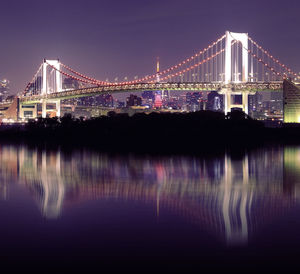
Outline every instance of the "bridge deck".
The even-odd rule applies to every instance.
[[[198,91],[212,91],[214,90],[219,91],[223,89],[230,89],[234,92],[251,91],[249,92],[264,91],[277,91],[282,90],[283,85],[281,81],[274,82],[259,82],[237,83],[226,84],[219,82],[197,82],[193,83],[189,82],[183,83],[177,83],[173,82],[167,83],[142,83],[126,85],[119,85],[99,86],[80,89],[72,90],[66,90],[59,92],[43,95],[38,95],[24,96],[20,97],[20,103],[25,104],[37,103],[44,99],[50,101],[51,101],[75,98],[98,95],[105,93],[115,93],[135,91],[158,90],[165,90]]]

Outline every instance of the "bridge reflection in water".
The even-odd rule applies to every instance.
[[[85,151],[79,151],[66,154],[59,151],[49,151],[11,146],[0,146],[0,186],[2,199],[9,199],[10,185],[15,182],[28,188],[36,200],[42,214],[46,218],[63,218],[63,211],[76,203],[81,203],[90,199],[116,199],[124,202],[132,200],[144,203],[153,204],[158,218],[163,218],[160,214],[160,209],[168,210],[183,218],[216,235],[228,244],[245,244],[262,227],[271,223],[297,205],[300,187],[297,183],[300,176],[300,148],[271,148],[264,150],[253,151],[241,156],[235,157],[225,155],[211,159],[175,156],[171,157],[129,156],[112,156]]]

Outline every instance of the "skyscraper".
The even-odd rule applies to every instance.
[[[0,80],[0,101],[1,101],[8,95],[9,91],[9,81],[6,79],[2,79],[4,80]]]
[[[207,108],[208,110],[217,111],[223,111],[224,107],[223,100],[223,95],[218,94],[218,92],[216,91],[212,91],[208,94],[207,98],[208,98],[207,104]]]
[[[137,96],[137,95],[130,94],[130,96],[126,98],[126,105],[127,107],[136,106],[141,106],[142,104],[142,98]]]
[[[284,123],[299,123],[300,121],[300,88],[288,80],[284,80],[283,85],[284,115]]]

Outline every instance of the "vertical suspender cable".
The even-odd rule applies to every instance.
[[[197,59],[198,63],[197,72],[197,81],[200,82],[200,64],[199,66],[200,60],[200,56],[199,58],[200,54],[198,54]]]
[[[260,81],[259,77],[258,68],[258,59],[256,59],[256,80],[257,82]],[[256,45],[256,54],[257,58],[259,58],[258,55],[258,48]]]
[[[205,82],[209,81],[207,80],[208,66],[208,62],[206,62],[204,66],[205,66],[204,75],[204,82]],[[204,61],[205,59],[206,61],[208,54],[207,50],[204,56]]]
[[[214,81],[217,81],[217,66],[218,62],[217,64],[218,57],[215,57],[214,60],[214,75],[215,73]],[[217,49],[218,41],[215,46],[215,55],[217,53]]]
[[[221,65],[220,69],[221,75],[221,81],[223,82],[224,81],[223,76],[223,70],[224,72],[223,64],[224,52],[222,52],[221,55]],[[222,39],[221,45],[221,49],[223,49],[223,45],[224,43]]]
[[[210,63],[210,82],[213,81],[213,75],[214,77],[213,70],[213,66],[214,60],[215,59],[211,58]],[[211,52],[210,57],[214,56],[213,55],[213,45],[211,48]]]
[[[201,82],[205,82],[204,76],[205,72],[204,74],[205,69],[205,65],[202,64],[201,67],[201,71],[202,77]],[[202,61],[200,62],[203,62],[204,58],[204,54],[202,51]]]
[[[263,63],[262,63],[262,72],[263,82],[265,82],[265,71],[264,64],[263,66],[264,62],[264,55],[261,49],[261,55],[262,57],[261,58]]]
[[[252,54],[250,55],[251,61],[251,75],[252,79],[251,82],[253,82],[254,81],[253,76],[254,78],[253,64],[253,60],[254,62]],[[253,53],[253,45],[252,41],[250,41],[251,45],[250,43],[251,47],[251,53]]]
[[[237,42],[236,53],[236,69],[237,67],[236,72],[236,81],[239,81],[239,42]]]

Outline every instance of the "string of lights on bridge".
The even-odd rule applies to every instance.
[[[206,48],[205,48],[192,56],[173,66],[158,73],[153,74],[149,76],[142,77],[142,78],[131,81],[122,82],[120,83],[112,83],[98,80],[85,75],[79,72],[78,72],[66,65],[62,64],[61,65],[65,68],[77,75],[81,77],[90,81],[90,83],[95,84],[100,83],[98,84],[108,85],[133,84],[145,81],[147,81],[156,77],[157,77],[157,75],[161,76],[167,73],[179,68],[195,59],[197,57],[207,52],[207,51],[215,46],[225,38],[225,35],[224,35],[216,41],[212,43]],[[201,63],[202,64],[206,62],[212,58],[208,58]],[[79,79],[75,77],[73,79],[77,80]],[[188,71],[191,69],[187,70]],[[167,76],[166,79],[168,78]]]
[[[39,68],[35,74],[30,82],[29,82],[25,88],[24,93],[25,94],[28,90],[32,84],[33,84],[36,79],[38,74],[42,68],[42,63]]]
[[[188,77],[188,72],[191,82],[191,71],[193,76],[198,74],[198,83],[200,80],[200,70],[202,74],[202,82],[216,81],[215,82],[223,81],[222,74],[224,74],[224,70],[223,66],[225,62],[225,53],[224,42],[226,38],[226,35],[225,34],[207,47],[197,52],[197,53],[173,66],[159,72],[130,81],[112,82],[98,80],[81,73],[70,67],[62,63],[61,62],[59,68],[47,62],[47,65],[57,72],[66,77],[85,84],[97,86],[110,86],[129,85],[141,83],[154,83],[158,81],[170,81],[172,78],[176,83],[176,77]],[[279,76],[285,78],[291,75],[294,77],[298,77],[298,75],[263,48],[251,38],[247,36],[250,43],[250,48],[245,48],[242,43],[242,51],[245,50],[250,58],[250,67],[252,79],[254,79],[254,60],[256,60],[256,74],[260,73],[262,82],[267,74],[270,79],[270,74],[264,72],[266,68],[273,73],[271,77]],[[233,55],[236,60],[232,67],[232,75],[235,75],[236,79],[239,79],[238,72],[238,68],[241,62],[239,59],[241,46],[241,42],[233,39],[231,44]],[[31,81],[25,88],[24,95],[29,91],[37,88],[37,78],[43,69],[43,65],[41,65]],[[205,79],[204,76],[211,75],[212,79]],[[259,69],[257,64],[261,64],[262,67]],[[255,81],[259,81],[258,76]]]
[[[61,62],[61,66],[62,66],[73,73],[83,78],[88,80],[92,83],[97,83],[101,85],[106,85],[111,83],[104,81],[100,81],[94,78],[92,78],[76,71],[68,66],[62,63]]]
[[[70,74],[56,68],[52,65],[48,63],[49,66],[58,71],[64,75],[78,81],[85,83],[93,84],[98,85],[126,85],[133,84],[149,80],[154,78],[158,75],[160,76],[179,68],[195,59],[197,57],[203,54],[208,51],[215,46],[225,38],[225,35],[216,41],[211,44],[206,48],[200,51],[194,55],[186,59],[178,64],[173,66],[158,73],[138,79],[133,81],[129,81],[117,83],[112,83],[98,80],[85,75],[81,73],[76,71],[65,64],[61,63],[61,67],[62,66],[73,73],[85,79],[81,79]],[[223,52],[224,52],[224,48],[214,54],[191,66],[174,74],[168,75],[160,79],[161,81],[168,79],[181,75],[186,72],[188,72],[197,67],[208,62]],[[156,81],[154,80],[148,82],[153,83]],[[236,41],[233,41],[232,45],[236,43]]]
[[[189,67],[185,69],[175,73],[176,74],[171,74],[159,79],[163,81],[174,77],[179,76],[185,73],[190,71],[195,68],[211,60],[226,50],[224,49],[221,50],[209,57],[200,62]],[[153,81],[149,83],[153,83],[156,81]]]
[[[296,77],[298,76],[297,73],[293,72],[292,70],[282,63],[277,59],[271,55],[268,51],[263,48],[256,42],[250,37],[248,37],[249,41],[251,42],[265,54],[270,58],[276,63],[284,69],[288,71],[288,72]]]

